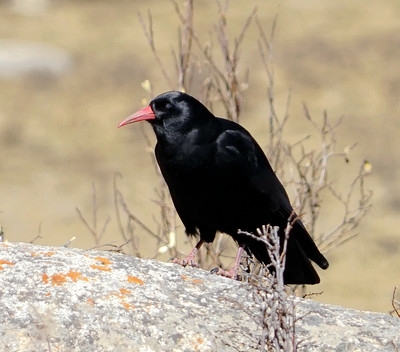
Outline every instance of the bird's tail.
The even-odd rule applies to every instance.
[[[310,261],[310,259],[318,264],[321,268],[326,269],[329,265],[327,260],[319,251],[311,237],[302,225],[296,223],[291,231],[287,245],[285,270],[284,271],[284,284],[316,284],[320,282],[320,278]],[[265,244],[259,240],[244,234],[240,234],[237,238],[239,244],[245,244],[246,250],[256,257],[259,262],[269,265],[271,261]],[[281,242],[281,253],[283,246],[283,230],[280,234]],[[275,268],[271,265],[269,268],[273,273]]]

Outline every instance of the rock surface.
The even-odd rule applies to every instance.
[[[261,332],[259,307],[255,303],[251,286],[213,275],[200,269],[184,268],[177,265],[136,258],[118,253],[38,246],[24,243],[7,243],[0,243],[0,350],[5,351],[196,351],[260,351],[259,341]],[[297,340],[304,340],[299,349],[305,351],[400,351],[400,319],[385,314],[357,311],[336,306],[326,305],[303,299],[296,299],[296,315],[301,318],[296,324]]]

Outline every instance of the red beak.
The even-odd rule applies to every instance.
[[[147,106],[143,108],[119,123],[118,128],[126,125],[129,124],[145,120],[150,120],[155,119],[155,115],[153,111],[150,106]]]

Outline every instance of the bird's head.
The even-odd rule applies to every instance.
[[[162,94],[153,99],[149,105],[136,112],[121,122],[118,127],[145,120],[152,125],[157,137],[161,137],[166,134],[179,133],[186,133],[214,115],[200,102],[191,96],[185,93],[177,91],[171,91]]]

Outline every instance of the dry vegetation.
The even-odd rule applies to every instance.
[[[65,75],[58,77],[31,75],[0,81],[0,141],[2,149],[0,223],[7,239],[28,241],[35,237],[39,243],[62,245],[77,237],[70,245],[85,247],[107,243],[117,250],[133,235],[134,240],[122,248],[133,253],[165,260],[188,249],[179,220],[174,214],[165,188],[151,165],[151,152],[144,152],[155,141],[149,129],[145,126],[146,139],[138,127],[122,133],[115,125],[129,113],[161,91],[183,88],[204,101],[219,115],[238,120],[250,130],[265,149],[280,178],[284,181],[294,204],[325,251],[357,233],[361,234],[328,254],[331,264],[319,289],[326,291],[320,300],[366,309],[388,311],[393,288],[398,282],[400,241],[397,232],[398,190],[396,156],[400,73],[398,67],[398,3],[393,0],[378,6],[370,2],[308,3],[307,9],[298,4],[257,1],[258,11],[253,13],[253,3],[231,4],[210,2],[207,7],[195,8],[193,18],[181,3],[142,1],[120,1],[117,7],[108,1],[78,2],[57,1],[40,17],[25,17],[12,11],[7,1],[0,4],[2,19],[1,38],[40,41],[65,48],[73,57],[73,66]],[[210,250],[201,252],[203,264],[230,261],[232,244],[221,236]],[[374,173],[367,182],[375,192],[375,206],[358,230],[354,229],[369,203],[369,194],[362,183],[372,164]],[[163,76],[149,46],[149,8],[153,24],[153,45],[169,79]],[[82,227],[81,218],[86,219],[89,232]],[[81,219],[75,214],[76,205],[80,209]],[[125,220],[126,213],[131,220],[128,227]],[[123,231],[125,238],[114,236]]]
[[[273,39],[277,23],[276,18],[272,21],[269,38],[257,15],[256,7],[247,17],[238,35],[229,41],[230,32],[228,22],[227,3],[217,3],[217,23],[212,29],[211,42],[216,41],[215,45],[203,41],[193,23],[194,13],[193,1],[187,0],[181,9],[177,2],[172,2],[178,19],[180,23],[177,48],[172,49],[175,71],[167,68],[155,44],[152,14],[148,11],[146,23],[141,13],[138,14],[147,41],[162,74],[171,90],[178,89],[193,95],[190,82],[197,82],[196,88],[201,87],[203,99],[212,109],[214,103],[222,105],[228,118],[238,122],[241,114],[241,106],[247,90],[249,68],[246,68],[244,77],[240,77],[237,69],[240,62],[240,55],[249,28],[254,21],[259,33],[258,43],[260,59],[268,77],[267,83],[269,115],[267,129],[269,133],[269,143],[267,152],[272,165],[285,185],[294,190],[294,203],[299,214],[303,214],[311,234],[324,253],[356,235],[357,227],[369,208],[372,192],[365,189],[364,180],[370,171],[369,162],[363,161],[356,175],[346,175],[345,181],[348,185],[345,194],[341,195],[337,186],[328,176],[328,171],[331,167],[331,159],[341,157],[348,163],[353,144],[343,154],[336,151],[337,137],[336,130],[341,120],[332,123],[325,112],[320,123],[314,120],[304,104],[305,120],[316,134],[320,136],[321,144],[316,148],[311,150],[304,144],[310,135],[290,145],[284,138],[285,129],[289,119],[290,95],[287,101],[287,110],[282,118],[277,115],[275,105],[275,89]],[[116,189],[117,196],[130,220],[159,240],[159,252],[163,252],[166,245],[172,257],[178,253],[175,241],[171,239],[178,231],[175,212],[153,154],[151,154],[156,172],[160,179],[160,187],[156,190],[158,197],[156,202],[160,207],[159,228],[158,232],[154,232],[129,210],[121,193]],[[317,225],[325,193],[330,193],[337,202],[337,219],[332,229],[317,233]],[[223,253],[221,241],[216,241],[216,248],[209,244],[208,258],[202,257],[202,267],[208,267],[222,264],[220,257]],[[126,231],[119,221],[119,226],[125,240],[129,240],[125,232],[129,231],[132,243],[137,243],[130,221]],[[146,92],[152,94],[152,84],[147,81],[142,85]],[[153,151],[154,147],[146,134],[145,135],[149,150]],[[120,221],[120,210],[116,202],[117,217]],[[218,59],[216,52],[222,52],[222,57]],[[138,247],[133,249],[138,253]]]

